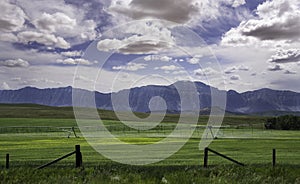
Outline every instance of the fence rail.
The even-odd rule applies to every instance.
[[[223,154],[217,152],[207,147],[204,149],[204,167],[207,168],[208,166],[208,153],[209,151],[217,155],[230,161],[241,166],[245,166],[246,165],[233,159]]]
[[[74,151],[63,156],[54,160],[55,161],[50,162],[39,167],[36,169],[42,169],[58,162],[59,161],[69,157],[75,154],[75,167],[77,168],[82,166],[82,155],[80,149],[80,145],[76,145],[75,147],[75,151]]]

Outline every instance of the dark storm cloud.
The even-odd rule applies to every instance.
[[[153,44],[146,41],[140,41],[133,43],[126,46],[120,49],[119,48],[119,52],[127,54],[137,54],[150,53],[154,53],[159,52],[159,51],[168,47],[169,46],[162,42],[161,42]]]
[[[178,23],[185,23],[189,21],[192,15],[198,11],[196,7],[191,3],[187,3],[187,1],[185,0],[176,0],[178,1],[170,0],[132,0],[128,7],[112,7],[111,10],[125,15],[134,19],[137,19],[150,18],[148,17],[162,19]]]

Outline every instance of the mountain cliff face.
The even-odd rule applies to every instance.
[[[28,103],[44,105],[55,106],[70,106],[72,103],[72,88],[70,87],[63,88],[47,89],[39,89],[31,87],[27,87],[22,89],[16,90],[0,90],[0,103]]]
[[[154,97],[159,96],[165,100],[168,113],[176,113],[182,111],[187,111],[193,107],[197,107],[198,104],[189,104],[182,108],[180,96],[174,85],[168,86],[148,86],[127,90],[123,90],[117,93],[103,94],[95,91],[95,101],[98,108],[109,110],[113,110],[126,111],[130,110],[138,112],[149,112],[149,101]],[[227,92],[227,103],[226,110],[235,113],[243,113],[248,114],[275,111],[300,112],[300,93],[288,91],[279,91],[268,89],[261,89],[255,91],[240,93],[231,90]],[[52,106],[72,106],[72,90],[79,90],[82,94],[84,103],[84,96],[85,96],[94,92],[78,89],[72,89],[72,87],[48,89],[40,89],[29,87],[17,90],[0,90],[0,103],[28,103]],[[211,108],[211,89],[218,90],[199,82],[195,83],[195,84],[198,92],[201,109],[207,109]],[[163,110],[162,104],[155,101],[151,103],[155,110],[159,111]],[[179,82],[175,85],[183,85],[182,89],[187,89],[184,92],[185,96],[189,96],[189,90],[185,85],[190,82]],[[112,96],[117,105],[117,107],[112,107]],[[82,106],[89,106],[83,103]]]

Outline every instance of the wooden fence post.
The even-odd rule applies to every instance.
[[[6,169],[9,169],[9,154],[6,154]]]
[[[273,149],[273,156],[272,159],[273,157],[272,162],[273,167],[277,166],[276,165],[276,149]]]
[[[80,145],[75,145],[75,150],[76,164],[76,168],[83,166],[82,165],[82,155],[80,149]]]
[[[207,146],[204,150],[204,168],[207,168],[208,164],[208,150]]]

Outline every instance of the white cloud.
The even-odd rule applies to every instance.
[[[200,63],[200,59],[204,56],[200,55],[197,55],[192,58],[190,59],[187,59],[187,62],[191,64],[199,64]]]
[[[170,30],[160,23],[156,22],[142,21],[141,22],[132,24],[128,24],[124,26],[122,26],[110,33],[119,39],[114,38],[110,38],[104,39],[99,41],[97,45],[98,50],[110,52],[111,51],[116,51],[120,53],[127,54],[156,54],[170,49],[171,45],[175,43]],[[120,32],[124,33],[123,34],[123,38],[119,38],[121,37]]]
[[[18,81],[18,82],[22,80],[22,78],[20,77],[16,77],[9,79],[12,81]]]
[[[17,81],[22,85],[26,85],[24,86],[32,85],[36,85],[41,83],[49,85],[61,85],[64,83],[56,81],[44,78],[40,78],[38,79],[34,78],[32,79],[25,80],[21,81]]]
[[[26,15],[25,14],[23,10],[19,7],[13,4],[12,4],[7,0],[1,0],[0,13],[0,31],[3,32],[7,32],[16,31],[20,30],[25,22]]]
[[[234,0],[232,3],[232,7],[236,8],[247,3],[246,2],[245,0]]]
[[[38,30],[42,32],[50,33],[58,35],[62,37],[78,37],[82,39],[83,40],[91,40],[95,39],[97,35],[95,30],[96,28],[96,23],[92,20],[83,20],[85,21],[76,20],[76,18],[72,18],[64,13],[60,12],[58,12],[51,14],[45,12],[39,17],[33,21]]]
[[[242,22],[237,28],[233,28],[224,35],[222,39],[222,44],[225,45],[235,46],[246,45],[256,45],[266,44],[276,46],[273,42],[282,40],[283,41],[299,41],[300,33],[300,19],[299,0],[274,0],[272,1],[267,1],[257,7],[257,12],[258,18]],[[259,41],[264,42],[259,44]]]
[[[240,71],[249,71],[251,69],[247,66],[243,65],[239,65],[238,68]]]
[[[159,52],[164,49],[169,48],[169,45],[164,42],[160,41],[156,39],[150,38],[146,36],[139,36],[135,35],[121,40],[113,39],[107,39],[99,41],[98,46],[98,50],[110,52],[115,50],[120,53],[127,54],[154,54]]]
[[[57,63],[67,65],[92,65],[93,63],[85,59],[79,58],[74,58],[76,59],[70,58],[66,58],[68,59],[59,59],[58,58]]]
[[[49,1],[43,0],[34,0],[30,1],[14,0],[15,1],[2,0],[0,10],[0,40],[8,42],[21,42],[26,44],[30,41],[34,41],[49,46],[53,46],[66,49],[72,45],[79,44],[86,41],[95,39],[98,35],[97,30],[96,32],[97,25],[94,20],[86,18],[90,10],[84,6],[80,8],[65,2],[64,0],[55,0],[51,1],[51,6],[49,6]],[[29,24],[25,24],[25,19]],[[21,35],[21,39],[17,38]],[[20,31],[25,33],[20,34]],[[86,3],[82,4],[86,6]]]
[[[170,71],[174,71],[182,69],[181,68],[177,66],[173,65],[166,65],[168,66],[155,67],[155,70],[159,70]]]
[[[285,50],[281,49],[277,51],[276,54],[271,56],[271,59],[269,59],[269,62],[280,63],[284,63],[299,62],[300,60],[300,50],[298,49],[289,49]]]
[[[297,74],[297,72],[295,71],[289,70],[287,70],[283,73],[286,74]]]
[[[128,63],[127,65],[121,66],[115,66],[111,68],[114,70],[118,70],[131,71],[135,71],[143,69],[145,69],[147,65],[146,64],[138,63]]]
[[[217,1],[211,0],[193,0],[189,1],[183,0],[153,0],[149,1],[141,0],[127,0],[121,1],[117,0],[113,0],[109,8],[109,12],[116,17],[121,18],[125,16],[127,19],[136,20],[151,18],[169,21],[180,24],[187,24],[195,20],[206,21],[212,19],[217,19],[218,16],[221,16],[219,10],[221,6],[226,5],[231,6],[235,8],[244,4],[245,4],[245,0],[221,0]]]
[[[268,67],[268,70],[271,71],[281,71],[285,69],[280,65],[278,64],[276,65],[272,65]]]
[[[251,76],[257,76],[257,73],[253,72],[255,73],[251,73]]]
[[[53,14],[49,14],[45,12],[37,19],[33,21],[36,27],[41,31],[47,32],[50,33],[61,33],[65,34],[72,31],[75,27],[77,23],[76,24],[76,19],[73,19],[61,12],[57,12]]]
[[[161,61],[168,62],[172,60],[172,57],[164,56],[163,55],[160,59]]]
[[[87,77],[82,75],[79,75],[75,77],[75,80],[80,80],[88,82],[93,82],[93,80],[91,80],[91,79]]]
[[[21,42],[25,43],[25,44],[29,42],[35,42],[46,45],[47,46],[52,46],[65,49],[70,48],[70,44],[61,37],[56,37],[56,36],[52,34],[36,32],[32,31],[23,31],[25,32],[21,32],[17,35]]]
[[[61,56],[62,55],[66,57],[78,57],[82,56],[82,52],[80,51],[69,51],[67,52],[61,52]]]
[[[9,85],[5,82],[3,82],[2,87],[2,89],[6,90],[10,90],[11,89]]]
[[[28,67],[29,65],[28,61],[26,61],[22,59],[12,59],[8,60],[0,61],[0,66],[11,67]]]
[[[219,72],[214,69],[210,67],[207,68],[194,70],[194,74],[198,76],[211,76],[219,74]]]
[[[225,69],[224,73],[227,74],[231,74],[236,72],[237,70],[238,69],[234,66],[232,67],[228,67],[230,68]]]
[[[175,71],[171,73],[175,75],[188,74],[188,72],[183,70],[178,70],[180,71]]]
[[[143,60],[148,61],[159,61],[168,62],[172,60],[173,58],[168,56],[164,56],[154,55],[149,55],[143,58],[145,59]]]
[[[20,58],[26,61],[30,62],[31,65],[39,64],[40,65],[52,64],[54,62],[58,59],[62,59],[63,58],[60,54],[52,52],[45,52],[39,51],[35,49],[31,49],[21,50],[17,49],[10,43],[8,43],[0,42],[0,54],[1,58],[5,58],[3,59],[10,58],[15,60],[19,58]]]
[[[230,74],[234,73],[238,71],[248,71],[251,69],[247,66],[243,65],[238,65],[240,66],[234,66],[226,68],[224,72],[226,74]]]
[[[0,33],[0,41],[11,42],[17,42],[18,40],[17,36],[13,35],[15,34],[9,33]]]
[[[234,75],[230,77],[230,80],[236,81],[241,79],[239,75]]]

